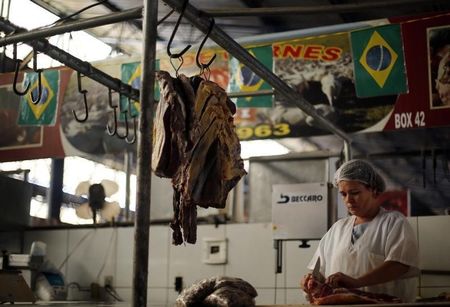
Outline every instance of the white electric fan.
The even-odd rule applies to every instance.
[[[120,215],[120,207],[118,203],[114,201],[110,202],[105,200],[105,198],[110,197],[118,191],[118,184],[113,181],[104,179],[99,183],[92,183],[88,181],[84,181],[79,183],[74,193],[79,196],[87,196],[88,202],[79,205],[76,209],[77,216],[84,219],[93,219],[95,225],[97,222],[97,215],[99,215],[103,221],[110,222],[114,221]]]

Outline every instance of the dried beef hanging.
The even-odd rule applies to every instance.
[[[240,155],[240,144],[234,128],[233,115],[236,111],[234,104],[230,101],[224,90],[214,82],[203,80],[197,76],[190,79],[183,75],[173,78],[166,72],[160,71],[155,74],[160,86],[161,98],[158,106],[154,126],[154,149],[152,157],[152,168],[157,176],[171,178],[174,191],[174,216],[171,226],[173,230],[173,243],[177,245],[185,242],[196,243],[196,225],[197,215],[196,206],[221,208],[225,207],[227,196],[229,192],[246,173]]]

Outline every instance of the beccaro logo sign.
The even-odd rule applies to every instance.
[[[279,201],[278,199],[277,204],[298,203],[317,202],[321,202],[323,199],[323,195],[319,194],[303,194],[299,195],[299,194],[288,195],[284,194],[280,194]]]
[[[290,202],[289,201],[290,197],[287,195],[280,194],[280,200],[276,202],[279,204],[282,204]]]
[[[359,60],[361,64],[366,70],[373,78],[381,89],[383,87],[393,68],[398,56],[396,52],[390,46],[377,31],[374,31],[360,59]]]

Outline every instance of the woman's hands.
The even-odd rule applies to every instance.
[[[334,287],[359,288],[376,284],[388,282],[400,278],[409,270],[409,266],[395,261],[386,261],[381,265],[373,270],[355,279],[343,273],[339,272],[329,275],[325,282]]]
[[[305,275],[304,275],[300,282],[300,286],[301,288],[304,292],[305,298],[307,301],[311,301],[310,288],[310,283],[313,279],[312,275],[313,274],[309,273]]]
[[[358,288],[363,286],[359,280],[351,277],[343,273],[339,272],[338,272],[331,275],[326,278],[325,282],[334,288],[341,287],[350,288]]]
[[[312,275],[313,274],[309,273],[305,275],[304,275],[300,282],[300,286],[304,291],[308,289],[309,288],[308,285],[309,281],[312,279]]]

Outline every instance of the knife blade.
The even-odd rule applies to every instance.
[[[315,279],[320,282],[324,282],[325,280],[324,276],[321,274],[320,269],[320,258],[319,256],[314,267],[313,272],[312,270],[312,275],[314,278]]]

